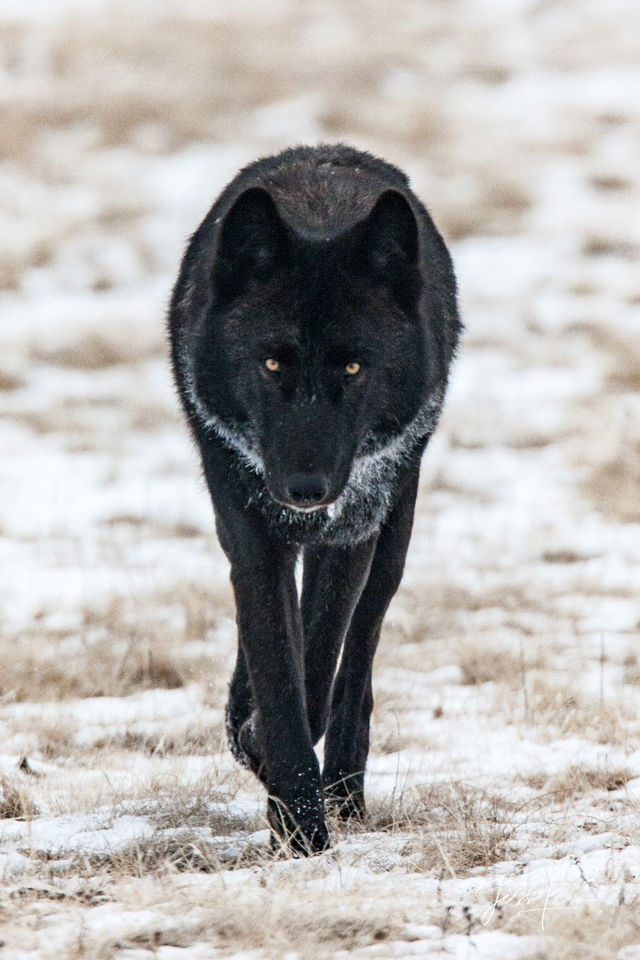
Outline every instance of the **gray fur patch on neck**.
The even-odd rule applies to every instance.
[[[258,475],[264,475],[265,470],[263,460],[257,451],[258,443],[252,431],[243,429],[240,425],[228,424],[207,409],[198,395],[196,390],[192,359],[187,349],[182,349],[180,353],[181,367],[188,399],[191,406],[206,431],[214,434],[228,447],[236,453],[247,468]]]
[[[347,511],[359,501],[366,499],[377,503],[380,511],[386,513],[390,505],[395,481],[399,470],[408,460],[418,443],[434,431],[442,408],[444,393],[443,388],[438,388],[427,399],[414,417],[399,434],[382,446],[354,458],[346,488],[332,506],[331,519],[337,519],[345,510]]]

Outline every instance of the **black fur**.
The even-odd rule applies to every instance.
[[[171,298],[170,319],[173,364],[179,394],[199,449],[214,508],[219,539],[230,562],[240,645],[226,710],[231,751],[261,778],[269,792],[269,818],[275,833],[300,854],[327,848],[324,798],[344,817],[364,814],[364,775],[369,743],[372,663],[386,609],[400,582],[412,524],[421,456],[438,418],[460,329],[452,264],[444,242],[400,170],[368,154],[340,145],[294,148],[247,166],[225,189],[191,239]],[[293,569],[303,550],[303,592],[299,601]],[[313,746],[325,733],[325,762],[321,775]]]

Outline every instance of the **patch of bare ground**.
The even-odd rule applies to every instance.
[[[640,949],[640,901],[631,876],[627,881],[621,884],[618,895],[618,902],[614,904],[601,904],[587,894],[581,899],[592,902],[555,906],[541,899],[524,898],[522,902],[515,905],[507,903],[504,909],[504,931],[520,935],[545,935],[545,960],[612,960],[621,948],[632,945]],[[634,951],[628,955],[630,960],[637,955]]]
[[[11,134],[4,143],[8,158],[35,148],[44,124],[64,128],[68,123],[91,123],[101,148],[122,144],[136,137],[139,128],[162,127],[164,149],[173,149],[193,140],[210,136],[217,124],[232,114],[258,104],[268,83],[275,98],[294,89],[294,79],[272,74],[270,44],[265,44],[265,33],[281,43],[289,39],[297,17],[286,27],[244,21],[242,26],[221,22],[192,21],[180,18],[172,22],[145,21],[144,30],[131,31],[115,17],[103,22],[86,18],[75,19],[73,39],[65,23],[47,34],[47,56],[51,66],[46,97],[28,98],[17,91],[8,114]],[[29,30],[16,25],[4,26],[1,39],[12,50],[11,61],[18,65],[28,53]],[[251,58],[252,70],[246,70],[236,56],[239,44]],[[119,81],[118,97],[113,95],[113,66],[117,65]],[[152,89],[153,96],[141,94]]]
[[[64,868],[65,873],[87,877],[110,876],[114,878],[160,876],[176,873],[213,873],[271,864],[277,854],[262,844],[247,842],[247,833],[252,829],[261,829],[267,825],[263,822],[249,823],[247,818],[210,814],[201,828],[182,825],[158,829],[152,836],[134,840],[123,847],[110,851],[75,854]],[[191,817],[187,810],[187,823]]]
[[[624,337],[621,333],[596,324],[584,324],[578,328],[588,337],[591,344],[605,362],[606,384],[611,390],[621,392],[640,391],[640,336],[636,335]]]
[[[25,382],[21,374],[7,367],[0,367],[0,391],[4,391],[8,392],[16,390],[23,386]]]
[[[531,188],[535,171],[533,158],[520,156],[519,175],[496,165],[491,152],[462,150],[448,99],[444,96],[447,80],[469,83],[469,77],[483,77],[491,86],[510,74],[510,67],[495,67],[501,51],[491,31],[482,30],[483,42],[478,43],[478,24],[467,27],[466,19],[444,9],[436,17],[425,10],[421,31],[426,41],[433,30],[451,54],[434,72],[426,68],[413,26],[400,17],[374,17],[356,4],[337,28],[357,31],[358,45],[335,43],[328,48],[316,34],[306,12],[289,8],[286,16],[242,23],[196,20],[145,21],[145,29],[130,37],[129,23],[114,16],[103,23],[81,17],[74,19],[73,42],[64,23],[51,27],[47,37],[48,83],[36,98],[17,81],[14,95],[6,104],[2,159],[28,164],[40,179],[67,180],[67,165],[54,162],[44,132],[86,127],[92,132],[85,147],[89,153],[127,146],[141,153],[169,153],[194,142],[245,136],[253,111],[263,106],[266,89],[271,103],[306,97],[326,140],[352,138],[354,129],[368,143],[387,142],[397,151],[430,157],[438,190],[427,184],[438,206],[436,217],[450,239],[477,233],[511,233],[520,227],[531,204]],[[104,201],[98,220],[103,231],[130,232],[130,220],[138,215],[139,198],[135,194],[110,210],[116,200]],[[29,31],[22,26],[4,24],[1,37],[19,82],[22,62],[29,57]],[[56,238],[41,236],[23,256],[29,268],[46,264],[55,253]],[[479,52],[472,72],[460,57],[452,36],[461,30]],[[393,63],[411,79],[402,99],[394,92]],[[20,263],[5,268],[7,286],[20,286]],[[278,69],[272,51],[288,49],[288,70]],[[111,285],[109,277],[97,277],[96,290]],[[117,95],[113,95],[114,70],[118,76]]]
[[[66,956],[99,960],[119,952],[146,948],[155,952],[165,945],[184,949],[195,943],[234,956],[241,950],[254,950],[273,958],[293,954],[304,960],[328,957],[402,937],[409,913],[384,895],[372,877],[364,889],[362,883],[346,877],[337,890],[323,882],[327,876],[326,862],[314,859],[311,870],[302,862],[295,871],[270,853],[249,852],[234,860],[206,846],[196,834],[189,839],[185,838],[127,851],[107,863],[87,860],[78,873],[11,888],[9,907],[20,901],[23,909],[38,917],[38,904],[45,902],[50,922],[67,908],[84,910],[82,916],[75,915],[83,931],[80,952],[69,951]],[[109,901],[136,904],[142,913],[121,912],[116,923],[102,921],[110,915]],[[15,934],[10,911],[0,909],[6,918],[5,933]],[[229,871],[241,870],[246,882],[229,882]],[[202,883],[192,883],[186,875],[199,871]],[[28,942],[29,932],[21,933],[21,943]]]
[[[232,612],[228,593],[213,589],[208,593],[190,585],[176,585],[175,592],[160,592],[140,597],[116,596],[102,606],[85,608],[78,623],[67,628],[49,628],[46,613],[34,621],[28,637],[5,637],[3,641],[4,661],[0,694],[5,701],[62,700],[75,697],[122,696],[153,687],[178,688],[195,680],[216,683],[215,669],[212,660],[213,649],[194,654],[188,645],[192,641],[202,642],[211,630]]]
[[[151,639],[148,632],[143,636],[131,629],[127,637],[115,636],[108,630],[105,644],[92,644],[81,641],[64,645],[52,644],[47,634],[33,635],[28,649],[20,649],[20,656],[9,648],[9,661],[3,675],[2,696],[18,702],[32,700],[64,700],[79,697],[126,696],[136,691],[158,687],[170,689],[181,687],[196,677],[200,678],[205,665],[183,660],[157,635]]]
[[[218,733],[209,725],[192,725],[181,731],[172,730],[148,732],[128,730],[123,733],[112,733],[99,738],[87,748],[91,750],[122,751],[141,753],[151,756],[208,756],[218,748]]]
[[[452,877],[466,876],[477,867],[488,867],[495,863],[516,858],[519,850],[515,833],[525,819],[518,807],[503,797],[462,782],[433,783],[413,790],[406,796],[402,795],[391,800],[372,804],[364,829],[399,834],[406,839],[400,852],[410,870],[416,872],[431,871]]]
[[[373,751],[382,755],[391,755],[411,746],[413,742],[413,738],[407,735],[403,735],[399,728],[392,730],[379,729],[377,724],[372,731],[372,742],[371,746]],[[384,694],[380,700],[383,704],[385,699]]]
[[[102,521],[102,525],[109,527],[115,527],[146,528],[146,531],[157,537],[184,539],[190,539],[212,534],[209,529],[201,528],[185,521],[180,521],[160,523],[156,520],[151,520],[139,515],[129,514],[115,514]]]
[[[628,523],[640,523],[640,441],[635,427],[630,424],[622,430],[615,449],[607,456],[594,464],[584,485],[585,491],[597,508],[607,516]]]
[[[519,686],[522,682],[524,667],[523,657],[509,649],[493,649],[467,643],[461,646],[458,656],[462,674],[462,683],[466,685],[475,685],[490,682],[496,682]]]
[[[153,403],[137,397],[124,407],[120,395],[94,397],[63,397],[45,406],[13,411],[10,418],[17,424],[22,425],[38,435],[57,434],[64,435],[68,440],[66,447],[70,452],[81,452],[97,449],[104,453],[137,430],[148,432],[152,430],[165,429],[175,415],[175,411],[162,403]]]
[[[118,323],[103,330],[76,334],[73,340],[49,345],[41,343],[32,343],[29,352],[31,362],[87,370],[100,370],[120,364],[132,364],[164,355],[166,349],[161,337],[157,335],[160,328],[138,326],[134,328]]]
[[[593,235],[585,239],[583,243],[582,251],[585,257],[595,257],[604,256],[633,261],[637,260],[638,254],[638,249],[635,244],[618,236],[605,234],[595,233]]]
[[[240,899],[245,911],[227,911],[218,915],[218,927],[211,924],[210,931],[217,930],[219,942],[235,950],[238,943],[249,949],[267,950],[279,957],[294,949],[300,960],[312,960],[316,957],[334,957],[337,951],[347,952],[387,941],[401,935],[404,926],[393,903],[384,903],[376,896],[359,898],[357,891],[345,891],[339,896],[334,894],[299,896],[299,890],[286,884],[281,891],[272,889],[268,893]],[[295,897],[296,909],[291,910],[291,897]]]
[[[636,335],[625,335],[595,324],[577,324],[572,328],[585,337],[599,356],[603,365],[605,393],[583,404],[580,429],[588,438],[589,448],[579,451],[579,464],[583,477],[582,489],[594,506],[610,520],[626,523],[640,523],[640,407],[638,401],[640,394],[640,338]]]
[[[636,685],[640,685],[640,658],[635,653],[631,653],[624,659],[624,668],[623,681],[625,684]],[[636,627],[640,631],[640,622]]]
[[[146,946],[154,950],[164,944],[185,946],[197,939],[235,955],[239,949],[263,951],[272,958],[294,954],[302,960],[335,956],[338,951],[348,952],[384,942],[402,935],[403,923],[394,904],[349,888],[319,894],[317,889],[305,891],[291,878],[268,879],[265,875],[263,889],[252,885],[233,889],[216,888],[215,899],[208,892],[208,903],[195,889],[191,895],[191,902],[196,902],[202,919],[193,930],[186,924],[165,924],[168,929],[155,931],[120,940],[121,947]]]
[[[512,695],[511,706],[514,718],[524,721],[536,737],[545,741],[572,735],[601,744],[628,746],[640,738],[640,730],[634,709],[621,698],[605,699],[583,693],[575,684],[552,679],[543,672],[531,671],[526,674],[523,689]],[[503,708],[507,705],[503,700]]]
[[[560,549],[544,551],[541,558],[545,563],[565,565],[579,563],[589,559],[589,555],[578,553],[571,549]]]
[[[624,787],[631,777],[627,767],[612,767],[605,764],[595,767],[584,764],[572,764],[560,774],[549,776],[542,771],[519,778],[523,783],[542,794],[541,799],[547,799],[559,803],[595,792],[612,792]]]
[[[17,783],[17,778],[13,780],[5,776],[0,776],[0,820],[6,819],[29,820],[38,814],[37,807],[28,796],[22,784]]]

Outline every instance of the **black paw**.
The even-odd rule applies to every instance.
[[[272,850],[296,857],[309,856],[321,853],[330,847],[330,839],[325,823],[322,809],[310,809],[304,799],[300,799],[289,805],[271,795],[268,800],[268,819],[272,829],[271,840]]]

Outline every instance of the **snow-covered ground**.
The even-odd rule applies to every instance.
[[[635,6],[625,0],[384,2],[97,2],[0,0],[0,93],[3,119],[0,143],[0,595],[2,658],[0,677],[0,958],[314,958],[320,956],[638,960],[640,953],[640,43]],[[363,828],[333,826],[333,850],[308,862],[274,859],[268,849],[261,790],[231,759],[223,739],[223,707],[235,640],[226,564],[214,537],[211,511],[170,383],[163,329],[166,302],[187,235],[240,164],[290,143],[345,139],[404,166],[451,245],[458,272],[466,331],[443,422],[425,458],[420,501],[405,580],[390,613],[376,665],[373,745],[368,778],[371,816]]]

